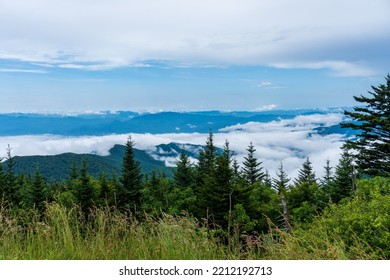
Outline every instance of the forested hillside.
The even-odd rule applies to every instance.
[[[71,167],[74,163],[78,169],[81,165],[82,161],[86,161],[88,168],[88,173],[93,177],[98,178],[103,173],[104,173],[110,176],[113,174],[118,177],[121,172],[122,161],[125,151],[125,147],[122,145],[116,145],[109,150],[109,156],[101,156],[93,154],[84,154],[66,153],[57,155],[37,156],[15,156],[13,160],[15,164],[14,169],[16,174],[33,174],[36,168],[48,182],[55,181],[62,181],[69,177]],[[150,173],[153,170],[159,171],[168,175],[171,176],[172,172],[172,169],[165,166],[164,162],[160,161],[154,159],[144,151],[140,150],[134,149],[135,155],[135,159],[140,162],[142,172],[146,174]],[[8,165],[5,160],[5,165]]]
[[[171,178],[158,171],[146,175],[142,170],[133,139],[129,136],[125,147],[116,146],[111,155],[111,161],[122,162],[119,176],[102,172],[97,176],[92,176],[86,158],[70,165],[67,178],[61,181],[48,183],[40,171],[40,166],[35,166],[33,173],[16,175],[15,168],[17,160],[8,149],[7,160],[0,164],[0,191],[2,195],[0,213],[0,258],[101,258],[143,258],[147,259],[214,258],[242,259],[247,258],[304,259],[388,259],[390,255],[390,95],[390,75],[385,86],[373,87],[372,97],[356,97],[357,101],[369,104],[365,107],[356,107],[353,112],[344,112],[353,119],[343,126],[359,131],[358,137],[347,141],[342,149],[340,161],[335,168],[329,167],[329,161],[324,163],[324,177],[318,178],[314,172],[310,158],[304,159],[297,178],[288,178],[281,161],[277,176],[272,176],[263,168],[261,160],[255,156],[255,149],[251,142],[247,147],[247,154],[242,165],[238,164],[231,151],[227,139],[222,151],[218,151],[214,144],[213,132],[209,134],[195,164],[191,163],[184,147]],[[187,251],[187,246],[193,246],[193,250]],[[42,241],[50,245],[47,250]],[[98,165],[93,169],[105,168]],[[54,169],[59,167],[50,165]]]

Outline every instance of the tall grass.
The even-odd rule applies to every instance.
[[[183,260],[198,259],[210,260],[215,259],[369,259],[383,258],[374,251],[367,251],[367,245],[357,240],[351,247],[343,243],[343,239],[335,233],[332,233],[318,220],[313,227],[304,229],[298,227],[289,235],[271,225],[270,233],[261,235],[235,234],[228,241],[214,237],[213,233],[194,219],[186,215],[175,217],[163,214],[157,218],[146,214],[141,218],[137,219],[131,215],[108,208],[104,209],[95,208],[90,212],[87,220],[78,207],[68,209],[55,203],[47,205],[45,213],[41,215],[33,210],[13,211],[5,207],[0,207],[0,259],[31,259],[98,260],[130,259],[144,260],[179,259]]]
[[[226,247],[222,245],[215,239],[209,237],[207,229],[201,226],[193,219],[187,216],[183,216],[178,218],[166,215],[156,218],[146,215],[140,220],[130,216],[111,209],[95,209],[90,213],[87,222],[77,207],[67,209],[57,204],[49,204],[45,214],[41,219],[35,212],[13,214],[3,208],[0,213],[0,259],[7,259],[107,259],[223,259],[231,257]]]

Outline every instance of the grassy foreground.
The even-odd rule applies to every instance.
[[[55,203],[48,204],[43,217],[34,212],[20,211],[16,213],[4,207],[0,208],[0,259],[50,259],[79,260],[86,259],[90,260],[139,259],[145,260],[178,259],[186,260],[193,259],[298,259],[382,259],[386,256],[380,251],[371,248],[367,243],[357,238],[347,245],[341,233],[330,232],[325,219],[318,219],[315,226],[305,229],[298,227],[289,235],[275,228],[270,233],[263,235],[235,235],[223,243],[213,236],[212,232],[195,220],[187,216],[175,217],[167,215],[157,218],[146,215],[140,220],[111,209],[94,209],[91,213],[91,217],[87,222],[77,207],[68,209]]]

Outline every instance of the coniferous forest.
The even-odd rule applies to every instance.
[[[7,150],[7,156],[0,163],[0,259],[390,259],[390,74],[385,84],[372,87],[367,96],[354,97],[360,105],[345,113],[351,121],[341,125],[356,130],[356,138],[350,138],[344,143],[338,164],[333,168],[328,161],[324,163],[324,177],[316,177],[309,156],[304,160],[297,178],[289,178],[281,162],[277,173],[273,176],[263,167],[261,159],[256,157],[256,150],[251,142],[247,144],[247,154],[241,165],[235,160],[227,139],[221,152],[215,145],[211,130],[196,164],[192,164],[183,147],[172,176],[168,176],[158,170],[144,175],[134,154],[134,139],[128,138],[120,176],[102,173],[98,176],[89,175],[86,161],[70,165],[68,179],[49,183],[41,174],[38,165],[32,174],[15,173],[11,146]]]

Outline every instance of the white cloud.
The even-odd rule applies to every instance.
[[[179,65],[262,64],[269,65],[280,63],[300,64],[304,67],[328,67],[336,72],[351,75],[365,75],[368,68],[356,69],[355,63],[334,58],[339,45],[355,48],[359,43],[375,38],[388,38],[389,15],[389,4],[387,0],[377,1],[366,0],[357,2],[352,0],[315,1],[307,0],[292,1],[222,0],[207,1],[203,0],[186,1],[172,0],[160,1],[146,0],[142,1],[42,0],[2,0],[0,4],[0,59],[12,59],[50,65],[96,70],[133,65],[142,65],[144,61],[162,60],[174,62]],[[313,51],[320,48],[320,57],[308,57]],[[329,66],[312,66],[318,64],[326,64],[331,61]],[[369,59],[367,50],[362,59]],[[309,60],[309,64],[301,63]]]
[[[258,87],[268,89],[279,89],[286,88],[286,87],[275,84],[268,81],[263,81],[265,82],[261,82],[258,86]]]
[[[270,66],[278,68],[292,69],[293,68],[316,69],[329,69],[333,71],[335,75],[342,76],[360,76],[364,77],[367,76],[371,76],[377,74],[375,70],[371,69],[371,67],[364,66],[357,63],[353,63],[344,61],[318,61],[320,62],[298,63],[275,63]]]
[[[327,126],[339,123],[343,115],[335,114],[319,115],[299,116],[290,120],[282,120],[265,123],[252,122],[225,128],[214,134],[215,145],[222,148],[226,140],[230,141],[230,148],[235,152],[235,156],[240,163],[247,154],[246,149],[251,141],[257,150],[256,155],[263,163],[263,167],[269,170],[271,176],[274,176],[281,162],[283,162],[286,171],[290,177],[295,177],[304,160],[308,155],[318,176],[323,175],[323,167],[327,159],[331,160],[331,165],[336,165],[338,160],[344,135],[334,134],[323,136],[313,133],[313,128],[320,125]],[[100,155],[107,155],[110,148],[117,144],[125,144],[128,134],[118,135],[71,137],[65,137],[52,135],[24,136],[0,137],[0,156],[5,154],[5,150],[8,144],[12,145],[14,155],[47,155],[67,152],[84,153],[96,153]],[[189,143],[193,144],[204,145],[208,134],[200,133],[183,133],[147,134],[131,134],[136,148],[146,150],[153,150],[156,145],[174,142],[185,144]],[[165,157],[159,158],[171,166],[176,158]]]
[[[0,72],[9,73],[30,73],[43,74],[47,73],[47,71],[36,69],[10,69],[0,68]]]
[[[274,104],[270,104],[268,105],[264,105],[256,108],[254,111],[258,112],[265,111],[270,111],[275,109],[279,106]]]

